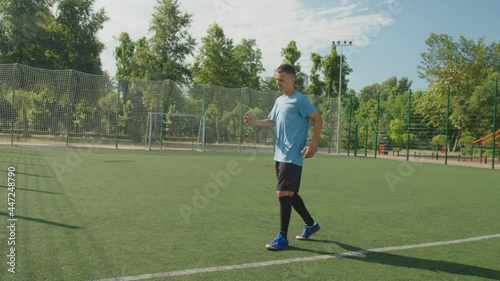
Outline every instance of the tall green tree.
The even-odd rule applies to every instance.
[[[281,54],[283,58],[283,63],[287,63],[293,66],[294,66],[295,69],[297,73],[301,71],[300,63],[298,63],[299,60],[301,56],[301,52],[299,50],[297,46],[296,41],[292,40],[288,44],[284,49],[283,47]]]
[[[59,49],[60,59],[58,68],[63,69],[72,69],[93,74],[102,74],[102,67],[100,55],[104,48],[104,44],[98,39],[98,32],[103,28],[103,24],[109,19],[106,14],[105,10],[102,8],[94,13],[94,0],[59,0],[57,7],[57,30],[62,36]]]
[[[416,111],[423,115],[429,124],[443,131],[446,123],[447,96],[449,90],[451,94],[450,114],[449,118],[452,132],[459,132],[449,137],[456,145],[462,133],[478,136],[490,130],[486,124],[491,123],[492,114],[490,110],[484,110],[491,103],[493,92],[491,88],[491,78],[499,69],[498,63],[500,58],[498,52],[499,44],[495,42],[487,46],[484,38],[480,38],[476,41],[460,36],[457,42],[449,35],[432,33],[426,41],[427,47],[427,52],[422,54],[422,61],[418,68],[420,77],[429,81],[429,90],[416,101]]]
[[[261,79],[261,85],[260,89],[267,91],[269,91],[278,92],[279,90],[276,84],[276,80],[275,76],[268,76]]]
[[[408,92],[410,90],[412,82],[406,77],[399,79],[395,76],[393,76],[384,81],[380,84],[380,88],[381,98],[384,102],[385,101]]]
[[[311,53],[311,59],[313,63],[310,76],[309,75],[310,83],[309,87],[307,90],[308,93],[319,96],[324,96],[325,84],[321,79],[322,67],[322,58],[319,54],[315,53]]]
[[[301,72],[301,66],[299,62],[298,62],[301,56],[301,53],[297,47],[296,41],[292,40],[288,44],[284,49],[283,47],[281,54],[283,58],[283,63],[286,63],[292,65],[295,69],[297,74],[295,86],[298,91],[304,91],[305,87],[304,83],[305,79],[302,73]]]
[[[0,61],[6,63],[19,63],[44,68],[73,69],[89,73],[102,74],[100,56],[104,46],[99,40],[97,34],[103,27],[103,23],[108,20],[103,8],[96,12],[93,11],[94,0],[0,0]]]
[[[240,71],[241,83],[241,87],[246,87],[254,89],[260,89],[260,74],[265,70],[262,63],[262,52],[256,45],[256,40],[243,38],[240,43],[234,47],[234,53],[235,57],[239,62],[237,63],[243,67]]]
[[[208,84],[225,87],[236,88],[241,86],[241,78],[239,74],[242,68],[241,61],[237,60],[234,51],[234,47],[232,39],[226,37],[222,28],[222,27],[215,23],[208,28],[206,36],[202,38],[202,46],[200,47],[198,55],[194,58],[194,63],[191,69],[195,83],[200,84]]]
[[[55,24],[51,9],[55,1],[53,0],[0,0],[0,63],[18,63],[37,67],[54,68],[55,64],[51,59],[51,54],[55,53],[53,51],[57,35],[51,34],[51,28]]]
[[[242,80],[240,74],[243,68],[242,61],[238,60],[234,52],[234,47],[232,39],[226,37],[222,28],[216,22],[208,28],[206,36],[202,38],[202,44],[191,68],[195,84],[207,84],[212,85],[207,88],[205,101],[206,105],[205,115],[212,117],[215,122],[207,125],[210,131],[214,133],[215,142],[221,142],[224,138],[224,132],[227,126],[224,119],[228,111],[232,111],[236,105],[234,102],[235,95],[230,93],[233,91],[240,92],[240,89],[226,89],[229,88],[239,88],[242,84]]]
[[[376,127],[378,100],[380,96],[379,125],[379,132],[381,132],[379,142],[387,142],[391,141],[395,145],[401,145],[405,143],[402,139],[402,128],[404,123],[407,127],[408,113],[408,108],[409,92],[412,82],[406,77],[399,79],[396,77],[391,77],[380,83],[376,83],[365,87],[360,91],[358,98],[359,108],[356,113],[356,122],[361,125],[368,124],[370,129],[368,130],[372,130]],[[374,140],[369,142],[374,145]],[[415,138],[412,134],[412,140]],[[376,133],[373,130],[373,135]]]
[[[346,77],[353,71],[348,64],[344,55],[342,59],[343,60],[342,67],[342,77],[340,77],[340,56],[337,52],[336,46],[332,45],[331,49],[329,54],[324,57],[323,62],[323,70],[326,87],[327,97],[339,97],[338,89],[339,91],[339,77],[342,81],[342,93],[346,93],[348,86],[349,81]]]
[[[381,90],[379,89],[381,88],[380,84],[376,83],[371,85],[363,87],[360,91],[359,96],[360,103],[365,103],[370,100],[377,100],[378,98],[378,96]]]
[[[135,51],[132,60],[132,68],[131,77],[142,79],[146,79],[147,80],[154,75],[155,67],[151,62],[154,60],[149,41],[146,37],[141,37],[134,43],[135,47]]]
[[[192,55],[195,45],[195,40],[192,36],[189,31],[192,21],[192,15],[188,13],[180,11],[178,0],[156,0],[157,4],[155,8],[149,30],[152,34],[150,41],[150,45],[153,61],[149,62],[154,66],[154,71],[149,78],[155,80],[162,80],[169,79],[181,83],[189,82],[191,79],[191,75],[187,61],[187,58]]]
[[[114,54],[115,59],[117,68],[116,73],[117,76],[130,76],[133,71],[133,59],[135,51],[135,42],[131,40],[129,34],[123,31],[118,38],[119,46],[115,47]]]

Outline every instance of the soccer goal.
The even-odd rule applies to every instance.
[[[204,147],[204,121],[202,115],[179,113],[171,113],[149,112],[146,126],[145,147],[149,152],[152,148],[161,149],[198,150],[203,151]]]

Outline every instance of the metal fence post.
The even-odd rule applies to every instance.
[[[120,92],[121,86],[120,88],[121,83],[120,78],[119,76],[117,79],[118,80],[117,83],[119,85],[117,91],[117,108],[115,124],[115,149],[118,149],[118,132],[119,124],[120,106]]]
[[[447,106],[446,123],[446,127],[445,146],[445,165],[447,165],[449,145],[449,121],[450,103],[450,94],[451,90],[450,89],[450,85],[448,85],[447,102]]]
[[[69,147],[69,140],[71,129],[71,114],[72,108],[71,110],[72,104],[72,91],[73,87],[72,86],[73,74],[73,70],[71,69],[69,70],[68,87],[68,102],[66,110],[67,110],[66,131],[67,135],[66,140],[66,147]]]
[[[162,89],[161,108],[161,113],[165,113],[165,104],[166,86],[167,80],[164,80],[162,83]],[[160,151],[163,147],[163,142],[164,138],[163,129],[163,119],[166,117],[163,115],[161,115],[160,120],[160,134],[159,138],[160,144]]]
[[[243,133],[243,116],[244,112],[243,107],[243,99],[245,88],[241,88],[240,93],[240,110],[239,127],[240,127],[239,142],[238,148],[240,152],[242,151]]]
[[[203,151],[205,150],[206,138],[206,110],[205,106],[206,90],[206,84],[204,84],[202,88],[202,138],[201,151]]]
[[[369,129],[368,124],[365,124],[365,157],[367,157],[368,147],[368,135]]]
[[[496,134],[497,126],[496,122],[497,116],[497,108],[498,88],[498,80],[496,80],[495,87],[494,101],[493,118],[493,130],[492,128],[493,136],[493,140],[492,145],[493,143],[492,153],[493,151],[492,158],[492,169],[495,169],[495,162],[496,142]]]
[[[13,65],[12,86],[12,107],[16,108],[15,107],[15,97],[16,79],[16,75],[18,67],[18,64],[16,63],[14,64]],[[11,146],[13,146],[14,138],[14,127],[15,121],[17,118],[17,116],[14,117],[16,118],[12,118],[11,125]]]
[[[410,141],[411,123],[411,119],[412,103],[411,105],[412,99],[412,93],[411,88],[409,92],[408,111],[408,118],[407,137],[407,146],[406,161],[409,161],[409,157]]]
[[[348,137],[347,152],[347,156],[351,155],[350,154],[351,136],[351,130],[352,112],[352,96],[349,97],[350,101],[349,118],[348,133]]]
[[[381,96],[380,92],[379,92],[377,104],[377,108],[376,125],[376,130],[375,135],[376,133],[375,146],[375,151],[374,156],[376,159],[378,150],[379,142],[379,126],[380,108],[380,102]]]

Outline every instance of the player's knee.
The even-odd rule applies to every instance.
[[[287,196],[292,197],[294,194],[294,192],[290,191],[277,191],[277,197],[282,197]]]

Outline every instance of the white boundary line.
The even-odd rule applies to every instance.
[[[220,272],[241,269],[254,268],[302,262],[314,261],[335,258],[341,258],[351,256],[357,256],[370,253],[395,251],[419,248],[440,246],[473,242],[497,238],[500,238],[500,234],[496,234],[492,235],[482,236],[463,239],[437,242],[388,247],[370,249],[366,250],[352,251],[343,253],[326,255],[321,255],[309,257],[281,260],[251,263],[236,265],[213,267],[193,269],[168,272],[147,274],[141,275],[95,280],[98,281],[126,281],[145,280],[155,278],[181,276],[215,272]]]

